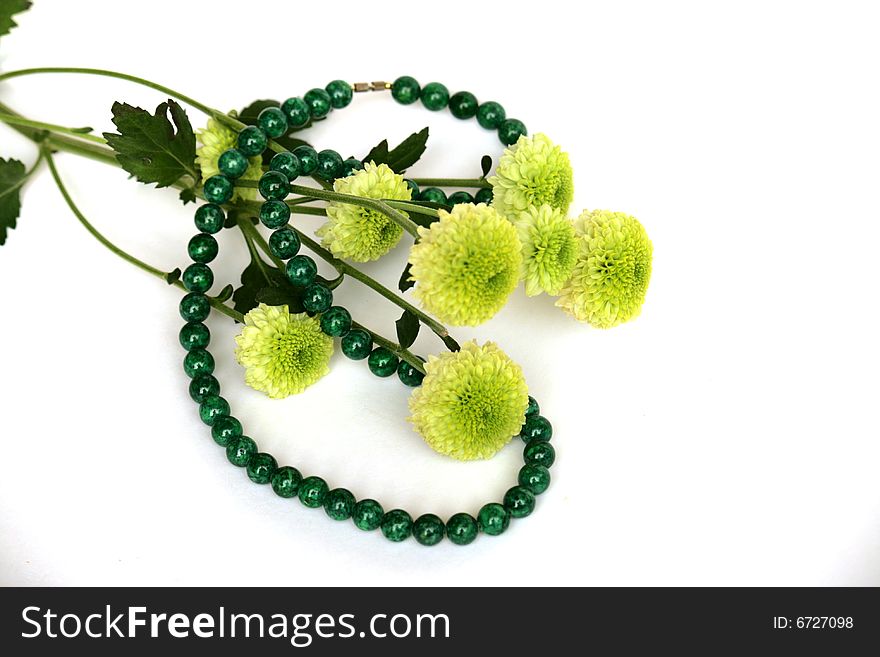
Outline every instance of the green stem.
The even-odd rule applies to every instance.
[[[323,208],[309,207],[299,206],[291,207],[291,212],[297,214],[309,215],[322,216],[326,216],[326,210]]]
[[[276,268],[283,272],[286,270],[286,263],[272,253],[268,244],[249,218],[245,218],[241,216],[236,216],[236,222],[240,229],[243,233],[248,244],[249,251],[253,242],[271,259]],[[256,254],[251,251],[252,259]],[[261,260],[258,256],[255,260],[259,261]]]
[[[26,119],[18,116],[2,113],[0,113],[0,120],[8,124],[34,128],[41,130],[47,130],[59,133],[71,134],[96,143],[105,144],[106,140],[96,135],[89,134],[93,128],[69,128],[48,123]]]
[[[386,199],[385,202],[393,208],[434,217],[439,217],[439,212],[437,209],[408,202],[405,201],[391,200]]]
[[[424,362],[408,350],[402,347],[397,343],[391,341],[361,324],[353,321],[352,328],[359,328],[369,333],[375,343],[386,348],[397,356],[411,365],[425,375]]]
[[[453,187],[482,188],[487,188],[491,186],[485,179],[481,178],[474,179],[452,178],[414,178],[413,181],[420,186]]]

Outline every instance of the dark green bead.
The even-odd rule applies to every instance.
[[[323,504],[326,513],[331,519],[340,521],[349,519],[352,515],[355,505],[355,497],[351,492],[344,488],[339,488],[329,491],[325,497]]]
[[[525,422],[521,429],[520,435],[525,442],[533,440],[538,440],[549,441],[552,436],[552,425],[547,419],[540,415],[527,416]]]
[[[545,466],[530,463],[523,466],[520,470],[518,476],[518,481],[520,485],[526,488],[536,495],[543,493],[549,486],[551,478],[549,470]]]
[[[388,377],[392,375],[396,372],[399,362],[398,357],[385,347],[379,346],[374,349],[369,355],[368,364],[369,368],[374,375],[381,377]]]
[[[200,322],[206,319],[209,315],[211,306],[209,300],[205,295],[200,293],[190,292],[182,298],[179,305],[179,309],[181,318],[188,322]]]
[[[276,171],[284,175],[288,181],[294,181],[301,173],[301,165],[298,157],[291,152],[285,151],[274,155],[270,162],[269,167],[271,171]]]
[[[218,159],[218,168],[220,172],[229,178],[234,179],[241,177],[247,170],[249,166],[249,160],[242,152],[235,148],[231,148],[223,152]]]
[[[199,263],[207,263],[212,261],[217,256],[219,249],[218,243],[214,237],[207,233],[199,233],[191,238],[188,244],[188,253],[191,259]]]
[[[221,207],[215,204],[210,203],[200,206],[195,213],[195,224],[198,230],[206,233],[213,234],[217,233],[223,228],[225,221],[225,215]]]
[[[210,177],[204,182],[203,193],[206,200],[212,203],[221,204],[228,202],[231,198],[234,190],[234,186],[232,181],[221,173]]]
[[[331,149],[326,149],[318,152],[318,168],[315,174],[326,180],[334,180],[342,174],[343,160],[339,153]]]
[[[304,95],[304,99],[309,109],[311,117],[316,118],[323,118],[330,112],[331,106],[331,102],[330,95],[323,89],[315,88],[310,90]]]
[[[353,175],[356,171],[363,170],[364,166],[362,161],[355,158],[347,158],[342,164],[341,172],[338,177],[347,177]]]
[[[412,530],[413,521],[409,513],[401,509],[395,509],[385,513],[382,519],[380,527],[383,534],[386,538],[393,542],[400,542],[410,537]]]
[[[447,536],[451,542],[457,545],[467,545],[473,542],[476,538],[478,534],[478,525],[476,520],[470,515],[466,513],[457,513],[448,519],[446,523],[446,528]]]
[[[420,96],[420,86],[416,79],[410,76],[401,76],[392,83],[391,92],[393,98],[401,104],[406,105],[412,104],[418,100]]]
[[[218,395],[220,391],[220,385],[218,380],[210,374],[201,374],[192,379],[189,386],[189,393],[191,398],[198,403],[202,403],[207,396],[212,395]]]
[[[525,125],[520,121],[516,119],[505,119],[500,125],[498,129],[499,140],[505,145],[509,146],[517,142],[520,137],[528,134]]]
[[[183,365],[186,375],[192,378],[202,374],[212,374],[215,367],[215,362],[213,356],[206,350],[201,348],[188,351],[185,356]]]
[[[271,229],[276,229],[284,226],[288,223],[291,212],[289,206],[281,200],[268,200],[261,205],[260,210],[260,220],[263,225]]]
[[[201,403],[199,409],[200,418],[206,424],[211,426],[219,416],[229,415],[230,409],[228,402],[222,397],[215,395],[205,397]]]
[[[494,130],[498,128],[506,118],[506,112],[500,104],[494,101],[489,101],[484,103],[480,104],[476,114],[479,125],[486,129]]]
[[[478,102],[476,97],[472,93],[465,91],[454,93],[449,99],[448,104],[450,111],[454,117],[462,120],[471,118],[476,115],[478,107]]]
[[[230,439],[226,446],[226,456],[230,463],[238,467],[246,467],[250,460],[257,452],[257,447],[255,443],[251,438],[242,435],[235,438]]]
[[[315,476],[311,476],[302,480],[297,493],[300,500],[304,505],[310,508],[316,508],[321,507],[328,492],[328,485],[322,478]]]
[[[411,179],[404,179],[404,181],[409,188],[411,193],[411,199],[419,199],[420,191],[419,185],[415,181]]]
[[[296,232],[292,228],[284,227],[274,231],[270,236],[269,241],[270,250],[275,257],[285,260],[291,258],[297,254],[301,246],[300,239]]]
[[[408,362],[401,360],[397,368],[398,379],[405,385],[409,387],[417,387],[421,385],[425,375]]]
[[[532,440],[524,446],[523,456],[525,463],[539,465],[550,468],[555,461],[555,448],[548,442],[540,440]]]
[[[288,120],[289,127],[298,128],[307,124],[310,118],[309,107],[303,98],[299,97],[294,97],[286,99],[281,106],[282,111]]]
[[[290,187],[288,179],[281,173],[277,171],[266,171],[261,177],[258,184],[260,193],[263,198],[267,200],[282,200],[286,198],[290,191]]]
[[[272,476],[277,468],[277,461],[273,456],[267,453],[257,453],[252,456],[248,462],[246,468],[247,474],[251,481],[258,484],[266,484],[270,482]]]
[[[341,337],[347,334],[351,330],[352,319],[348,310],[340,306],[333,306],[323,313],[320,320],[321,329],[326,334],[332,337]]]
[[[479,526],[483,533],[492,536],[496,536],[501,534],[508,528],[510,520],[510,515],[503,505],[496,503],[487,503],[480,510],[477,517]]]
[[[448,204],[453,205],[461,204],[466,203],[474,203],[474,198],[469,192],[465,191],[457,191],[448,196]]]
[[[351,103],[353,96],[353,91],[350,84],[342,80],[334,80],[326,85],[325,90],[327,92],[332,108],[339,109],[346,107]]]
[[[232,441],[239,438],[243,435],[243,429],[239,420],[233,416],[227,415],[216,418],[211,428],[212,439],[219,445],[225,447]]]
[[[372,349],[372,337],[368,332],[361,329],[352,329],[341,341],[341,348],[345,356],[353,360],[361,360],[368,357]]]
[[[353,521],[356,527],[364,531],[371,531],[377,529],[380,525],[384,515],[384,511],[380,503],[372,499],[363,499],[356,503],[352,515]]]
[[[301,175],[312,175],[318,169],[318,154],[312,146],[302,145],[294,149],[293,154],[299,159],[301,167]]]
[[[203,293],[210,289],[213,283],[213,272],[208,266],[202,263],[194,263],[187,267],[182,274],[182,281],[186,289],[191,292]]]
[[[293,497],[297,494],[299,486],[302,480],[302,475],[297,469],[291,466],[282,466],[273,473],[270,481],[273,491],[280,497],[285,498],[289,498]]]
[[[535,507],[536,498],[534,494],[529,490],[521,486],[514,486],[505,493],[503,500],[503,504],[512,518],[523,518],[531,514]]]
[[[302,301],[303,306],[306,311],[312,313],[322,313],[329,309],[332,304],[333,298],[333,293],[328,287],[321,283],[313,283],[307,286],[303,292]]]
[[[475,193],[474,202],[478,204],[491,204],[493,200],[493,192],[492,188],[482,188]]]
[[[180,329],[179,336],[180,343],[186,350],[203,349],[209,345],[210,341],[210,332],[208,328],[205,324],[198,322],[188,322]]]
[[[257,120],[259,126],[267,136],[272,139],[278,138],[287,133],[288,129],[288,124],[286,116],[280,108],[276,107],[266,107],[260,113]]]
[[[248,157],[253,157],[262,154],[267,147],[268,141],[266,134],[259,126],[246,126],[239,134],[237,140],[237,145],[239,150]]]
[[[424,514],[414,521],[412,529],[413,535],[417,542],[426,546],[432,546],[437,544],[442,541],[445,531],[444,523],[439,517],[433,514]]]
[[[422,190],[419,195],[419,200],[436,203],[444,205],[448,205],[448,200],[446,194],[441,189],[434,187],[429,187]]]
[[[530,395],[528,397],[528,405],[525,413],[526,419],[536,415],[540,414],[540,407],[536,399]]]
[[[424,106],[431,111],[438,111],[446,107],[449,100],[449,92],[445,85],[437,82],[432,82],[425,85],[421,91],[421,99]]]
[[[306,255],[298,255],[289,259],[286,269],[286,274],[291,284],[300,287],[305,287],[311,285],[315,280],[317,273],[317,267],[313,259]]]

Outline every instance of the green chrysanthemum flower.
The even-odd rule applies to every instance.
[[[330,203],[327,209],[328,221],[315,233],[323,239],[323,245],[338,257],[351,259],[356,262],[365,262],[378,259],[397,245],[403,233],[403,229],[385,215],[375,210],[342,203]],[[336,192],[373,199],[411,200],[411,191],[401,175],[397,174],[385,164],[377,165],[369,161],[363,168],[352,175],[335,181],[334,188]]]
[[[290,314],[287,306],[270,306],[261,304],[245,315],[245,327],[235,339],[238,346],[235,353],[239,363],[246,368],[246,382],[251,388],[264,392],[271,398],[282,398],[302,392],[329,372],[329,362],[334,346],[333,339],[323,333],[318,320],[304,313]]]
[[[492,456],[510,441],[521,429],[528,404],[528,391],[521,368],[493,343],[489,342],[481,347],[472,341],[462,345],[461,351],[445,353],[438,357],[431,356],[425,366],[426,375],[421,386],[413,391],[409,401],[412,424],[434,450],[460,460],[486,459]]]
[[[597,210],[582,213],[575,223],[578,239],[578,258],[572,277],[564,287],[556,305],[578,319],[600,328],[609,328],[634,318],[640,313],[651,275],[653,246],[643,226],[634,218],[625,213]]]
[[[440,210],[440,219],[428,228],[419,227],[420,239],[411,250],[409,258],[411,279],[417,282],[413,293],[427,309],[443,321],[455,325],[477,325],[489,319],[499,311],[519,281],[522,258],[522,249],[514,226],[486,204],[457,204],[450,213]]]
[[[218,166],[218,159],[223,152],[237,145],[237,136],[234,131],[224,126],[214,119],[209,119],[205,128],[198,131],[197,135],[200,146],[196,151],[197,155],[196,162],[201,172],[202,179],[206,180],[212,176],[220,173]],[[240,179],[245,180],[258,181],[262,174],[262,160],[260,156],[249,158],[249,167]],[[256,200],[258,192],[255,188],[236,187],[232,199]]]
[[[574,227],[563,212],[545,204],[538,208],[532,207],[521,213],[515,225],[523,248],[523,275],[527,296],[534,296],[544,292],[556,296],[572,273],[577,257],[577,240]]]
[[[573,198],[573,174],[568,155],[542,133],[531,136],[523,136],[512,146],[505,150],[498,164],[495,175],[487,179],[493,189],[493,206],[503,215],[513,220],[521,212],[532,206],[539,207],[545,203],[566,213]]]

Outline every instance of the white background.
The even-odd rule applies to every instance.
[[[231,467],[198,419],[180,365],[178,292],[121,262],[91,239],[70,214],[45,170],[25,189],[20,225],[0,252],[2,374],[0,386],[0,584],[528,585],[880,585],[877,258],[880,131],[877,71],[880,49],[871,3],[741,2],[724,9],[717,3],[382,3],[180,2],[121,3],[40,1],[0,43],[1,70],[47,65],[107,67],[148,77],[225,110],[258,98],[295,96],[338,77],[357,82],[409,74],[500,101],[533,132],[544,131],[571,153],[577,183],[574,207],[625,210],[643,221],[655,245],[653,280],[641,318],[611,331],[592,330],[517,289],[504,311],[483,327],[454,331],[460,339],[496,340],[521,366],[554,427],[559,460],[535,514],[498,538],[483,537],[469,547],[392,544],[250,483],[242,470]],[[397,381],[372,378],[365,365],[334,355],[332,374],[301,396],[274,402],[245,387],[232,355],[234,325],[218,317],[210,320],[224,393],[262,448],[331,483],[415,513],[473,511],[511,486],[521,456],[518,441],[489,462],[461,464],[432,453],[405,422],[407,392]],[[166,269],[184,265],[193,205],[182,209],[173,191],[155,191],[104,165],[61,154],[58,166],[86,215],[121,246]],[[316,146],[361,155],[383,137],[396,141],[430,124],[429,150],[413,174],[475,176],[483,153],[501,154],[496,138],[476,125],[366,94],[306,135]],[[32,118],[107,131],[114,99],[153,109],[164,97],[118,80],[46,75],[0,83],[0,99]],[[391,334],[396,311],[351,282],[336,294],[357,316]],[[222,236],[218,279],[231,279],[245,252],[232,231]],[[3,127],[0,154],[34,161],[34,148]],[[393,285],[407,255],[402,247],[369,272]],[[415,345],[422,354],[440,351],[428,333]],[[299,225],[317,229],[317,218],[305,217]]]

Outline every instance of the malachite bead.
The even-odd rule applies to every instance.
[[[510,515],[503,505],[496,503],[487,503],[480,510],[477,517],[479,526],[483,533],[492,536],[496,536],[501,534],[508,528],[510,520]]]
[[[333,299],[333,293],[328,287],[321,283],[313,283],[307,286],[303,292],[302,301],[303,306],[306,311],[312,313],[323,313],[331,307]]]
[[[318,152],[318,167],[316,173],[319,177],[330,181],[334,180],[342,174],[343,164],[343,160],[339,153],[331,149],[326,149]]]
[[[512,518],[523,518],[531,514],[534,510],[536,501],[535,496],[531,491],[521,486],[514,486],[505,493],[503,500],[504,506]]]
[[[323,505],[326,513],[331,519],[340,521],[349,519],[352,515],[355,505],[355,497],[351,492],[344,488],[336,488],[328,492],[324,499]]]
[[[431,111],[438,111],[446,107],[449,100],[449,92],[445,85],[437,82],[432,82],[427,84],[422,88],[420,97],[425,108]]]
[[[296,232],[292,228],[284,227],[276,230],[270,235],[269,242],[270,250],[275,257],[285,260],[291,258],[297,254],[301,246],[300,239]]]
[[[474,94],[466,91],[454,93],[449,99],[448,104],[450,111],[454,117],[462,120],[471,118],[476,115],[478,107],[478,102]]]
[[[182,281],[185,288],[191,292],[203,293],[209,290],[213,283],[213,272],[206,264],[200,263],[194,263],[187,267],[182,274]]]
[[[302,480],[298,489],[297,495],[302,504],[310,508],[316,508],[321,507],[328,492],[328,485],[322,478],[315,476],[311,476]]]
[[[187,352],[185,356],[183,365],[186,375],[191,378],[204,374],[212,374],[215,367],[215,362],[213,356],[206,349],[198,348]]]
[[[409,513],[401,509],[395,509],[385,513],[382,519],[380,527],[383,534],[387,539],[393,542],[400,542],[409,538],[412,532],[413,521]]]
[[[219,251],[219,247],[215,238],[211,235],[207,233],[199,233],[192,237],[188,244],[188,254],[193,261],[200,263],[208,263],[215,259]]]
[[[327,92],[332,107],[336,109],[341,109],[347,106],[351,103],[353,96],[353,91],[350,84],[342,80],[334,80],[326,85],[325,90]]]
[[[288,179],[281,173],[277,171],[267,171],[261,177],[258,184],[260,193],[263,198],[267,200],[282,200],[287,197],[290,191],[290,187]]]
[[[419,199],[420,193],[420,189],[418,184],[414,180],[410,179],[404,179],[404,181],[409,188],[411,193],[411,199]]]
[[[523,466],[518,473],[518,481],[520,485],[526,488],[536,495],[541,494],[546,491],[550,484],[551,477],[548,468],[540,465],[530,463]]]
[[[409,363],[403,360],[400,360],[397,369],[398,378],[403,384],[409,387],[417,387],[421,385],[425,375]]]
[[[205,324],[198,322],[188,322],[180,329],[179,336],[180,344],[188,351],[207,348],[210,342],[210,332],[208,328]]]
[[[533,440],[538,440],[549,441],[552,437],[552,425],[547,419],[540,415],[526,416],[526,420],[521,429],[520,435],[525,442]]]
[[[276,459],[270,454],[261,452],[253,455],[248,462],[246,468],[247,474],[251,481],[258,484],[266,484],[270,482],[272,476],[278,467]]]
[[[431,202],[443,205],[448,205],[448,200],[446,194],[440,189],[436,187],[429,187],[422,190],[419,195],[419,200],[424,201]]]
[[[234,186],[232,181],[221,173],[210,177],[204,182],[203,191],[204,196],[207,201],[212,203],[221,204],[228,202],[231,198],[234,190]]]
[[[357,171],[364,169],[364,165],[362,161],[356,158],[347,158],[342,164],[342,170],[338,177],[347,177],[353,175]]]
[[[370,355],[372,348],[372,337],[368,332],[361,329],[353,329],[341,339],[341,348],[345,356],[353,360],[362,360]]]
[[[331,106],[331,102],[330,95],[323,89],[315,88],[310,90],[304,95],[304,99],[309,109],[311,117],[316,118],[323,118],[330,112]]]
[[[311,285],[315,280],[317,273],[317,267],[314,260],[310,257],[306,255],[299,255],[290,258],[286,267],[286,275],[291,284],[300,287],[305,287]]]
[[[377,376],[382,377],[388,377],[394,374],[397,370],[399,362],[399,358],[388,349],[379,345],[370,354],[368,360],[368,365],[371,372]]]
[[[266,133],[259,126],[246,126],[239,134],[237,140],[237,145],[239,150],[248,157],[253,157],[262,154],[267,147],[268,141]]]
[[[520,121],[516,119],[505,119],[500,125],[498,129],[499,140],[505,145],[509,146],[517,142],[520,137],[528,134],[525,125]]]
[[[190,292],[182,298],[179,305],[179,309],[181,318],[188,322],[200,322],[206,319],[209,315],[211,306],[209,300],[205,295],[200,293]]]
[[[241,435],[237,437],[230,439],[226,446],[226,456],[230,463],[238,467],[246,467],[250,460],[257,452],[257,447],[254,441],[249,437]]]
[[[268,228],[273,229],[281,228],[287,224],[289,220],[291,212],[289,207],[282,200],[268,200],[261,205],[260,210],[260,220],[262,224]]]
[[[242,152],[235,148],[224,151],[218,158],[218,168],[220,172],[229,178],[234,179],[241,177],[247,170],[249,166],[249,160]]]
[[[347,334],[351,330],[352,319],[348,310],[340,306],[332,306],[321,317],[320,322],[321,328],[324,333],[332,337],[341,337]]]
[[[540,407],[536,399],[530,395],[528,397],[528,405],[525,414],[526,418],[538,415],[540,412]]]
[[[426,546],[432,546],[437,544],[442,541],[445,531],[444,523],[439,517],[433,514],[424,514],[414,521],[412,529],[413,535],[417,542]]]
[[[191,398],[198,403],[202,403],[207,396],[212,395],[218,395],[220,391],[220,385],[218,380],[210,374],[201,374],[192,379],[189,386],[189,393]]]
[[[447,536],[451,542],[457,545],[467,545],[473,542],[476,538],[478,534],[478,525],[476,520],[470,515],[466,513],[457,513],[448,519],[446,523],[446,530]]]
[[[202,205],[196,210],[194,219],[197,229],[205,233],[214,234],[220,231],[223,227],[225,223],[225,215],[222,209],[219,205],[210,203]]]
[[[302,480],[302,475],[297,469],[291,466],[283,466],[274,471],[271,477],[270,483],[273,490],[278,496],[286,499],[296,496],[300,484]]]
[[[551,443],[540,440],[532,440],[524,446],[523,456],[525,463],[539,465],[549,469],[555,461],[555,449]]]
[[[274,155],[270,162],[269,167],[271,171],[276,171],[286,176],[289,182],[295,180],[302,172],[299,158],[291,152],[285,151]]]
[[[201,403],[199,409],[200,418],[207,425],[212,426],[217,418],[224,415],[229,415],[230,409],[228,402],[222,397],[216,395],[212,395],[206,397]]]
[[[287,119],[290,128],[298,128],[307,124],[310,119],[309,106],[302,97],[290,97],[282,103],[281,108]]]
[[[239,420],[233,416],[227,415],[216,418],[211,428],[212,439],[219,445],[225,447],[232,441],[243,435],[243,429]]]
[[[369,498],[358,501],[354,508],[352,515],[353,522],[357,528],[366,531],[372,531],[376,529],[380,526],[384,514],[384,510],[380,503],[375,500]]]
[[[311,175],[316,172],[318,165],[318,154],[316,150],[310,146],[306,145],[301,145],[294,149],[293,153],[299,160],[301,167],[301,175]]]
[[[491,204],[493,200],[493,192],[492,188],[482,188],[477,191],[474,197],[474,202],[478,204]]]
[[[500,104],[494,101],[488,101],[479,105],[476,114],[479,125],[486,129],[495,130],[499,128],[502,123],[506,118],[506,112]]]
[[[469,192],[465,191],[458,191],[449,195],[447,202],[451,205],[461,204],[466,203],[474,203],[474,198]]]
[[[392,83],[391,92],[393,98],[401,104],[406,105],[412,104],[418,100],[421,92],[419,83],[412,76],[401,76]]]
[[[288,122],[285,114],[279,107],[266,107],[260,113],[257,121],[259,126],[267,136],[272,139],[278,138],[287,133],[288,129]]]

